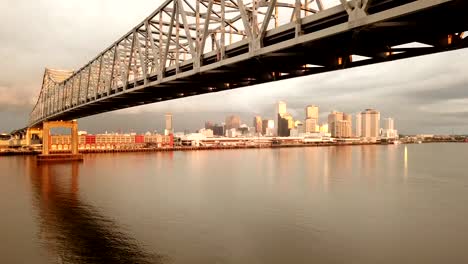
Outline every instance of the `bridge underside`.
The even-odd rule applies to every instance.
[[[105,112],[140,105],[207,93],[221,91],[273,81],[394,60],[464,48],[468,47],[468,40],[463,34],[468,28],[468,1],[448,1],[442,4],[429,4],[438,2],[429,0],[411,2],[405,5],[395,6],[400,1],[385,1],[369,8],[370,16],[348,22],[348,14],[340,7],[329,9],[318,15],[305,17],[300,22],[300,34],[297,34],[297,28],[294,22],[266,32],[261,49],[252,50],[246,40],[226,46],[225,59],[219,60],[219,54],[214,52],[203,55],[200,68],[193,67],[193,60],[184,62],[179,66],[178,71],[173,67],[167,67],[164,76],[153,74],[130,82],[125,86],[117,87],[96,95],[95,97],[44,118],[36,120],[29,125],[36,126],[47,120],[70,120]],[[399,48],[395,46],[413,42],[424,43],[426,47],[414,48]],[[366,56],[367,60],[353,61],[351,55]]]

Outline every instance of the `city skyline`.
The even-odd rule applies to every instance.
[[[377,138],[381,132],[387,135],[398,135],[398,131],[395,128],[395,117],[386,117],[381,120],[380,112],[374,109],[367,108],[354,114],[346,113],[335,110],[328,113],[321,113],[328,116],[324,121],[319,118],[319,106],[310,104],[304,107],[304,114],[303,118],[294,116],[288,113],[287,103],[284,101],[279,101],[275,104],[274,111],[278,119],[271,119],[268,115],[264,116],[256,115],[252,116],[254,122],[250,123],[242,119],[239,115],[231,114],[225,116],[224,122],[219,120],[205,119],[199,126],[192,130],[185,127],[173,128],[172,113],[164,113],[164,134],[167,135],[171,133],[189,133],[203,131],[209,131],[215,135],[222,136],[226,136],[228,130],[237,131],[246,128],[259,135],[278,136],[292,136],[291,131],[295,134],[308,133],[330,133],[331,137],[342,138],[360,137],[367,138]],[[131,131],[124,131],[124,133],[134,133],[161,132],[156,129],[150,129],[137,131],[131,128]],[[110,131],[111,133],[122,132],[120,129],[117,131]],[[104,131],[91,131],[101,133]],[[313,122],[310,125],[311,118]]]

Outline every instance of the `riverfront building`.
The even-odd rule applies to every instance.
[[[399,137],[398,132],[395,128],[394,123],[394,119],[392,118],[385,118],[383,121],[383,127],[381,135],[382,138],[389,139],[398,139]]]
[[[366,109],[365,111],[361,112],[362,124],[361,133],[362,133],[361,137],[365,138],[368,141],[375,141],[379,138],[380,132],[380,112],[377,111],[373,109]]]
[[[164,135],[147,133],[143,135],[139,134],[98,134],[94,135],[90,134],[82,134],[78,136],[78,147],[80,150],[93,149],[100,149],[104,150],[109,149],[129,149],[147,147],[158,147],[173,146],[173,137]],[[51,150],[59,151],[70,150],[71,148],[71,135],[51,135],[50,146]]]
[[[172,118],[172,114],[168,113],[165,116],[165,135],[173,134],[173,127]]]
[[[239,116],[231,115],[233,116],[230,116],[226,117],[225,128],[226,131],[234,128],[235,129],[239,129],[241,124],[241,121]]]
[[[348,138],[352,137],[352,120],[351,115],[341,112],[334,111],[328,115],[328,127],[332,137],[337,138]]]
[[[255,128],[255,132],[257,135],[260,134],[264,134],[263,131],[263,125],[262,120],[260,116],[255,116],[253,122],[253,127]]]

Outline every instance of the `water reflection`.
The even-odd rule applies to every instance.
[[[31,180],[35,201],[34,205],[39,213],[38,222],[40,223],[39,240],[43,241],[50,253],[62,263],[163,263],[164,258],[156,254],[151,254],[145,251],[136,241],[127,234],[112,220],[101,214],[98,209],[88,204],[81,199],[79,193],[79,163],[71,164],[48,164],[40,165],[30,164]]]
[[[407,146],[405,146],[404,153],[404,178],[406,179],[408,175],[408,153]]]

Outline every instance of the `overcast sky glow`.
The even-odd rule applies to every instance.
[[[320,106],[321,121],[325,122],[328,111],[337,110],[353,113],[368,108],[375,108],[381,111],[382,117],[395,117],[398,130],[403,133],[468,133],[468,75],[466,71],[468,64],[468,49],[445,53],[333,72],[216,93],[208,94],[137,107],[80,119],[80,129],[98,132],[108,130],[141,131],[162,129],[164,112],[174,112],[175,130],[194,129],[202,127],[206,119],[219,123],[224,121],[224,116],[231,113],[239,114],[249,126],[255,113],[268,118],[273,118],[275,101],[282,100],[288,103],[288,110],[297,120],[304,117],[303,108],[310,103]],[[53,0],[18,0],[0,2],[0,35],[2,39],[0,50],[0,132],[7,132],[25,125],[41,86],[44,68],[78,69],[155,10],[161,2],[157,0],[69,0],[65,1]]]

